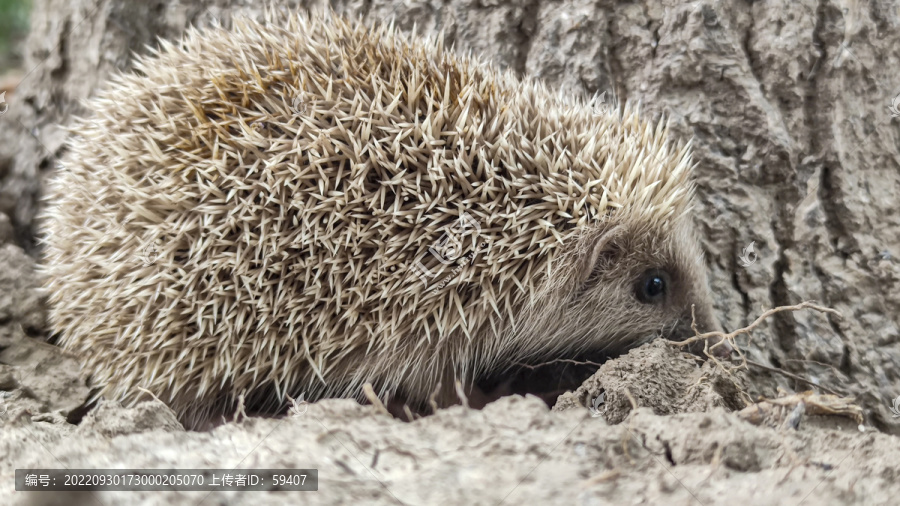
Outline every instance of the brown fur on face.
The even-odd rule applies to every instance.
[[[592,330],[590,336],[598,336],[604,350],[619,353],[657,337],[673,340],[681,340],[693,334],[691,327],[693,304],[697,328],[702,331],[719,330],[719,324],[713,315],[712,302],[707,283],[706,268],[697,238],[687,218],[663,230],[646,228],[639,224],[623,224],[615,226],[595,240],[602,248],[592,252],[590,270],[584,276],[579,293],[574,301],[577,314],[589,315],[581,325]],[[655,300],[644,300],[641,294],[643,286],[650,277],[660,276],[665,282],[664,294]]]

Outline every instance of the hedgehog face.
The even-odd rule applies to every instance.
[[[551,405],[560,393],[576,387],[596,370],[597,364],[660,337],[672,340],[683,340],[693,335],[692,320],[699,332],[721,330],[713,312],[703,257],[692,226],[687,220],[661,230],[649,229],[643,220],[626,219],[600,225],[583,235],[572,248],[572,256],[565,260],[563,270],[553,284],[554,296],[541,298],[536,301],[526,323],[515,341],[533,343],[526,354],[509,353],[514,358],[512,368],[487,374],[476,381],[477,391],[489,400],[512,393],[537,395]],[[701,352],[703,345],[691,351]],[[730,353],[731,349],[723,349],[722,354]]]
[[[607,225],[602,233],[587,239],[573,286],[577,286],[571,296],[572,311],[578,321],[573,323],[583,329],[581,348],[614,356],[659,337],[674,340],[683,340],[693,335],[692,320],[700,332],[720,330],[712,308],[703,256],[691,225],[686,219],[672,227],[656,231],[627,223]]]

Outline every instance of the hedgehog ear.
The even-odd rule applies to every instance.
[[[624,225],[616,225],[590,238],[585,245],[579,255],[577,262],[576,281],[581,285],[588,281],[598,262],[603,256],[611,254],[614,249],[613,244],[613,240],[620,236],[625,230]]]

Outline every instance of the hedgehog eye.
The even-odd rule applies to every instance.
[[[636,296],[641,302],[650,304],[661,302],[670,288],[668,275],[664,272],[660,270],[650,270],[643,274],[639,280],[636,287]]]

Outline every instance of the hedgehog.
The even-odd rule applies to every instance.
[[[85,103],[91,113],[73,123],[60,168],[47,186],[42,217],[43,270],[51,327],[61,346],[81,356],[97,395],[132,405],[147,391],[168,404],[188,427],[199,427],[241,406],[262,413],[285,409],[287,398],[363,397],[363,386],[392,405],[423,412],[468,400],[475,408],[509,393],[531,393],[548,400],[583,381],[591,366],[659,337],[681,341],[701,329],[717,330],[703,255],[691,217],[693,196],[691,143],[670,141],[668,122],[642,120],[637,106],[550,91],[545,84],[445,47],[443,36],[415,37],[388,25],[371,25],[329,13],[266,14],[262,21],[237,17],[232,28],[189,29],[178,42],[162,42]]]

